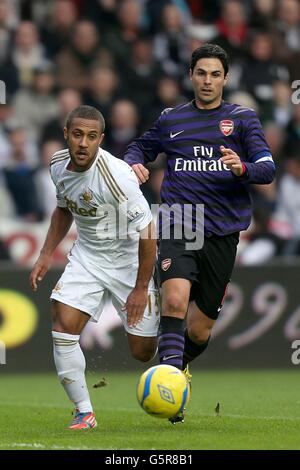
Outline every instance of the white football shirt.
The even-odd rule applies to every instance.
[[[56,187],[58,207],[68,208],[73,214],[78,234],[73,250],[78,250],[87,257],[87,261],[96,265],[100,264],[102,268],[119,267],[138,265],[138,255],[139,231],[145,228],[152,219],[150,208],[140,189],[135,173],[127,163],[115,157],[100,147],[97,156],[91,167],[86,171],[82,172],[68,171],[67,167],[70,161],[69,149],[59,151],[54,154],[50,163],[50,171],[52,179]]]

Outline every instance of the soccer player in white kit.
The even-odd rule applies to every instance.
[[[59,379],[68,396],[75,406],[75,415],[69,429],[90,429],[97,425],[85,379],[85,359],[79,344],[80,334],[87,321],[98,321],[106,299],[109,295],[121,318],[127,335],[130,350],[134,358],[144,362],[150,360],[156,352],[159,315],[157,294],[152,277],[156,254],[155,231],[149,206],[141,192],[134,172],[125,162],[114,157],[100,147],[104,134],[105,123],[102,115],[96,108],[81,105],[69,114],[64,132],[68,148],[55,153],[50,164],[51,176],[57,191],[57,206],[53,213],[50,226],[40,255],[31,273],[30,282],[34,291],[50,267],[54,250],[65,236],[74,220],[77,228],[78,237],[68,257],[69,261],[61,277],[52,292],[52,331],[55,363]]]

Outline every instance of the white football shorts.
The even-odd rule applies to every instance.
[[[137,274],[137,266],[129,266],[120,268],[113,266],[109,269],[101,269],[101,266],[96,266],[87,261],[86,257],[77,250],[72,250],[72,254],[69,255],[69,261],[62,275],[53,290],[50,299],[58,301],[80,310],[91,316],[90,321],[97,322],[108,299],[111,298],[112,303],[120,317],[125,328],[126,332],[137,336],[150,337],[156,337],[158,328],[160,313],[158,292],[154,285],[153,279],[150,281],[148,291],[148,304],[145,310],[142,320],[134,327],[129,327],[127,323],[127,312],[120,310],[126,302],[128,296],[134,287]],[[98,264],[101,265],[100,259]]]

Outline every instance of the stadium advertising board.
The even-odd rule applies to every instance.
[[[298,350],[297,346],[300,342],[300,303],[298,283],[299,265],[274,265],[262,267],[236,267],[222,312],[215,328],[213,337],[209,350],[192,366],[221,368],[268,367],[295,367],[298,363]],[[49,295],[60,274],[58,270],[50,271],[35,294],[30,289],[28,280],[29,270],[8,266],[0,270],[0,310],[1,314],[0,331],[0,341],[6,352],[6,364],[2,363],[2,372],[43,370],[53,370]],[[81,343],[87,356],[89,368],[100,371],[111,369],[124,369],[137,367],[137,363],[130,358],[124,333],[119,317],[111,304],[108,304],[98,324],[89,324],[82,334]]]

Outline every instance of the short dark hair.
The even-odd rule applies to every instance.
[[[100,122],[102,126],[102,132],[104,132],[105,128],[105,122],[104,118],[102,114],[99,110],[94,107],[86,105],[82,105],[72,110],[68,115],[66,119],[66,126],[67,130],[69,129],[74,118],[81,118],[86,119],[95,120]]]
[[[224,75],[226,76],[228,72],[229,68],[228,61],[228,56],[225,50],[221,47],[219,45],[207,43],[200,47],[194,50],[191,56],[190,68],[192,73],[198,60],[204,58],[216,58],[220,60],[223,66],[224,70]]]

